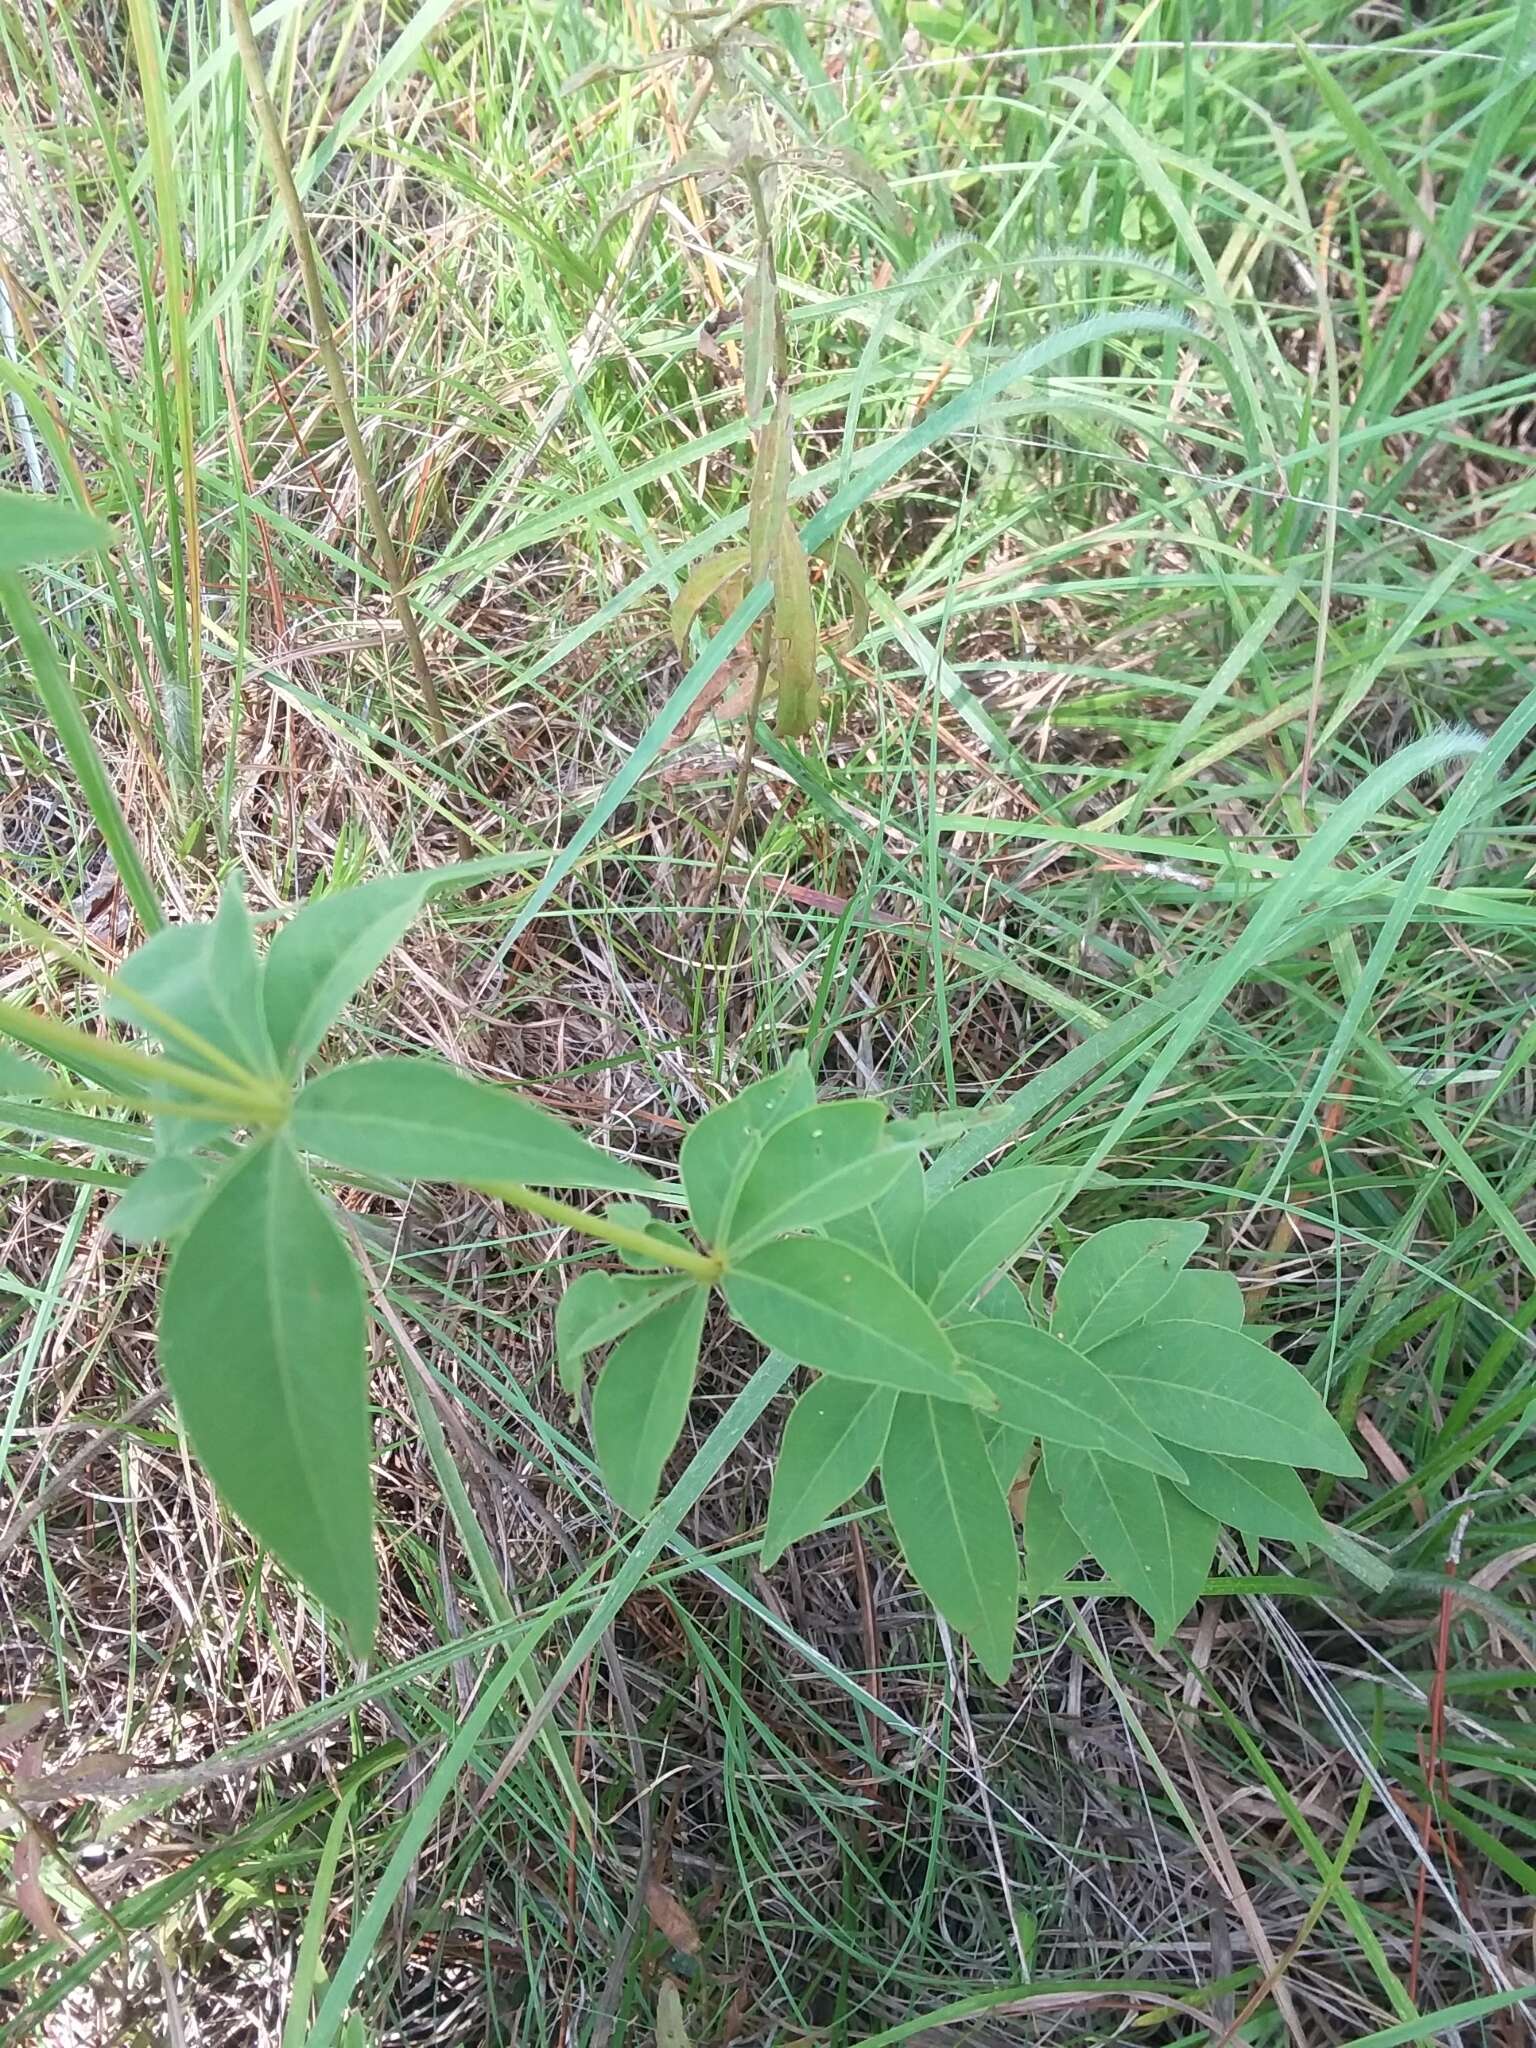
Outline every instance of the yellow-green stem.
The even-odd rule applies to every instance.
[[[627,1252],[643,1256],[664,1267],[680,1272],[707,1286],[717,1281],[724,1271],[724,1260],[719,1256],[679,1246],[645,1232],[583,1210],[515,1182],[477,1181],[467,1183],[478,1191]]]
[[[285,1121],[290,1105],[287,1087],[277,1082],[265,1084],[252,1077],[248,1086],[238,1086],[166,1058],[151,1058],[5,999],[0,999],[0,1032],[58,1059],[64,1065],[74,1067],[78,1061],[115,1070],[150,1091],[170,1085],[183,1089],[244,1124],[268,1125]],[[124,1106],[137,1109],[142,1106],[136,1098],[123,1097]]]
[[[94,965],[84,954],[60,940],[15,905],[10,893],[0,888],[0,900],[6,921],[40,951],[57,959],[107,994],[121,994],[162,1039],[174,1041],[208,1065],[221,1069],[228,1080],[241,1087],[262,1079],[137,990],[123,991],[118,978]]]

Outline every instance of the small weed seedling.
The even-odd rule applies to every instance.
[[[1319,1518],[1295,1467],[1348,1475],[1362,1468],[1313,1388],[1242,1325],[1242,1297],[1229,1275],[1189,1267],[1205,1226],[1157,1219],[1119,1222],[1082,1242],[1062,1270],[1047,1323],[1008,1272],[1077,1188],[1078,1169],[1013,1161],[929,1199],[918,1126],[898,1123],[873,1099],[819,1103],[803,1057],[702,1118],[682,1144],[680,1185],[608,1153],[518,1094],[424,1057],[371,1057],[311,1070],[330,1026],[422,910],[431,878],[405,875],[325,896],[299,911],[261,952],[236,880],[210,922],[159,930],[104,985],[107,1016],[155,1042],[156,1052],[0,1004],[0,1028],[98,1085],[95,1095],[150,1119],[157,1153],[116,1201],[117,1236],[172,1246],[158,1306],[160,1359],[191,1441],[232,1510],[345,1625],[356,1653],[366,1654],[378,1620],[363,1283],[333,1187],[453,1181],[585,1234],[616,1253],[623,1269],[581,1271],[557,1309],[558,1372],[573,1397],[601,1357],[591,1397],[592,1435],[612,1497],[637,1518],[647,1515],[688,1409],[711,1291],[745,1331],[813,1374],[790,1413],[774,1478],[763,1553],[770,1564],[879,1474],[885,1506],[911,1574],[998,1681],[1010,1670],[1020,1594],[1020,1546],[1011,1503],[1027,1468],[1022,1575],[1033,1598],[1090,1555],[1166,1637],[1204,1589],[1220,1527],[1320,1548],[1379,1584],[1375,1560]],[[10,1053],[0,1067],[5,1122],[27,1129],[28,1104],[64,1091],[43,1065]],[[553,1189],[619,1196],[599,1212],[575,1207]]]

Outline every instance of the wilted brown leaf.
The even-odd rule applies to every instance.
[[[42,1887],[40,1877],[44,1853],[43,1841],[29,1823],[14,1847],[12,1875],[17,1905],[37,1933],[45,1939],[67,1943],[69,1938]]]
[[[691,1957],[698,1955],[701,1943],[699,1931],[692,1917],[669,1889],[654,1878],[649,1878],[645,1890],[646,1910],[654,1926],[676,1951]]]
[[[673,750],[693,736],[704,719],[712,713],[721,720],[744,716],[750,708],[756,681],[756,658],[750,649],[740,649],[727,658],[680,721],[662,751]]]

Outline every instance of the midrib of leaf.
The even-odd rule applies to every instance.
[[[1165,1618],[1171,1621],[1175,1620],[1175,1584],[1176,1566],[1175,1549],[1167,1498],[1162,1487],[1154,1478],[1152,1482],[1163,1534],[1163,1546],[1147,1567],[1166,1559],[1166,1573],[1162,1576],[1160,1622]]]
[[[948,1465],[944,1441],[933,1414],[932,1400],[927,1403],[927,1419],[952,1520],[957,1531],[968,1577],[972,1586],[975,1605],[974,1627],[985,1629],[989,1626],[988,1605],[976,1567],[971,1544],[968,1538],[966,1520],[960,1509]]]
[[[1137,1562],[1145,1587],[1150,1579],[1150,1571],[1143,1546],[1136,1541],[1132,1528],[1125,1520],[1114,1491],[1102,1470],[1098,1454],[1091,1451],[1077,1453],[1091,1462],[1095,1479],[1109,1514],[1119,1530],[1126,1548]],[[1097,1557],[1097,1548],[1091,1533],[1078,1528],[1077,1532],[1089,1546],[1090,1552]],[[1059,1497],[1065,1502],[1067,1492],[1063,1489]],[[1075,1521],[1072,1526],[1077,1529]]]
[[[869,1335],[869,1327],[852,1316],[779,1280],[764,1276],[760,1271],[754,1270],[745,1276],[753,1285],[778,1294],[798,1304],[804,1305],[809,1301],[817,1312],[863,1335]],[[926,1367],[934,1367],[939,1363],[927,1353],[912,1350],[892,1336],[886,1340],[905,1357],[916,1360]]]
[[[748,1176],[760,1157],[771,1133],[755,1132],[750,1135],[741,1157],[729,1180],[725,1196],[721,1203],[718,1242],[724,1244],[729,1242],[737,1207]],[[733,1247],[739,1254],[743,1247]]]
[[[1101,1293],[1089,1310],[1071,1341],[1075,1348],[1086,1352],[1091,1350],[1095,1340],[1087,1334],[1125,1288],[1130,1287],[1141,1269],[1156,1262],[1152,1256],[1144,1254],[1117,1275]]]
[[[1263,1412],[1256,1417],[1248,1401],[1215,1383],[1208,1387],[1198,1383],[1182,1382],[1159,1375],[1154,1369],[1143,1376],[1143,1383],[1157,1387],[1185,1407],[1193,1403],[1222,1412],[1224,1417],[1236,1415],[1240,1423],[1245,1420],[1257,1428],[1295,1430],[1303,1434],[1307,1426],[1288,1418]],[[1213,1451],[1209,1454],[1236,1458],[1242,1454],[1229,1450]],[[1315,1393],[1303,1376],[1298,1374],[1298,1384]],[[1319,1434],[1327,1434],[1319,1426]],[[1291,1462],[1286,1460],[1268,1462]]]
[[[651,1374],[643,1412],[643,1425],[636,1433],[636,1439],[648,1450],[658,1404],[674,1370],[681,1332],[675,1330],[668,1342],[657,1370]]]
[[[302,1396],[297,1408],[283,1309],[284,1292],[278,1262],[273,1255],[277,1240],[275,1224],[280,1205],[276,1201],[277,1179],[269,1160],[263,1199],[265,1245],[264,1288],[274,1335],[274,1357],[285,1417],[296,1448],[299,1461],[314,1502],[312,1512],[323,1533],[338,1577],[344,1584],[348,1575],[345,1557],[338,1551],[326,1506],[326,1490],[312,1471],[307,1434],[302,1425]]]
[[[215,971],[207,977],[212,984],[214,1005],[233,1043],[244,1057],[257,1056],[260,1072],[271,1073],[274,1059],[266,1057],[266,1049],[259,1044],[253,1047],[248,1040],[239,1011],[230,1005],[228,985]],[[258,1008],[251,1013],[260,1021],[261,1032],[265,1035],[264,1013]],[[217,948],[211,943],[206,949],[211,968]],[[257,993],[259,1005],[259,979]]]
[[[873,1401],[890,1401],[894,1407],[895,1395],[889,1390],[880,1388],[870,1383],[864,1383],[866,1390],[863,1394],[857,1415],[828,1449],[818,1463],[807,1470],[799,1490],[802,1496],[814,1490],[826,1472],[834,1466],[843,1446],[859,1425]]]
[[[370,951],[369,943],[363,938],[357,938],[334,962],[331,970],[319,978],[290,1028],[290,1038],[295,1046],[303,1047],[314,1039],[312,1019],[326,1008],[327,991],[340,974],[356,988],[357,972],[354,963],[360,958],[366,959]]]
[[[797,1188],[790,1197],[781,1201],[775,1209],[754,1223],[750,1231],[738,1242],[731,1244],[730,1249],[737,1257],[744,1257],[794,1224],[804,1191]],[[817,1177],[813,1185],[817,1191],[833,1187],[864,1170],[871,1154],[849,1161],[834,1171]]]

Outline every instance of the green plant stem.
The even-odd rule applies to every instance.
[[[19,574],[0,572],[0,610],[8,616],[48,713],[138,918],[147,934],[158,932],[165,922],[157,893],[118,800],[108,772],[72,688],[61,669],[53,647]]]
[[[255,1077],[224,1051],[136,990],[126,994],[142,1020],[147,1021],[164,1040],[173,1040],[207,1064],[221,1069],[228,1080],[243,1088]],[[85,955],[58,938],[16,906],[8,891],[0,890],[5,919],[40,951],[61,961],[88,982],[110,995],[120,992],[120,984],[114,976],[96,967]]]
[[[122,1073],[140,1087],[154,1091],[169,1083],[201,1098],[203,1102],[250,1124],[271,1125],[285,1121],[289,1110],[288,1091],[277,1084],[263,1084],[252,1077],[247,1086],[226,1082],[166,1058],[151,1058],[4,999],[0,999],[0,1031],[73,1067],[77,1057]],[[123,1106],[138,1111],[145,1108],[140,1096],[116,1097]],[[165,1104],[164,1108],[175,1113],[198,1113],[192,1105]]]
[[[375,546],[436,745],[445,746],[448,738],[444,716],[374,471],[364,443],[329,317],[320,265],[291,166],[287,146],[267,85],[264,69],[245,0],[230,0],[230,11],[270,170],[287,218],[313,326],[315,343],[374,533]]]
[[[725,1262],[719,1255],[703,1253],[675,1245],[634,1228],[595,1215],[512,1181],[477,1181],[463,1183],[487,1195],[625,1251],[654,1260],[658,1264],[683,1273],[705,1285],[713,1285],[725,1271]]]

